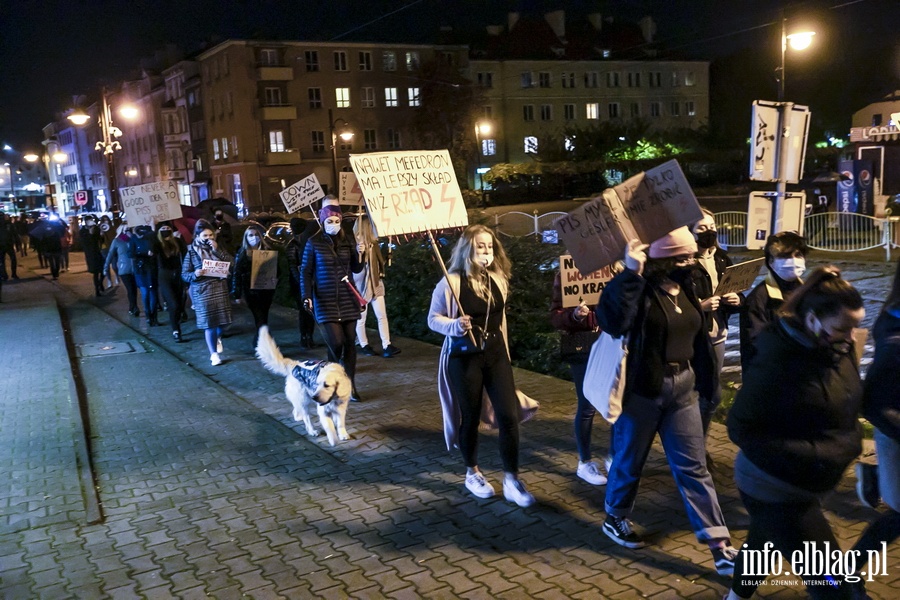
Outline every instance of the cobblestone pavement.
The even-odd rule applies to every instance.
[[[311,438],[291,419],[281,380],[264,371],[251,354],[252,322],[245,306],[235,307],[236,321],[225,340],[224,365],[211,368],[202,338],[191,320],[183,328],[187,342],[175,345],[167,325],[152,328],[128,314],[122,288],[96,299],[80,256],[73,253],[72,268],[53,283],[30,255],[17,282],[4,284],[0,323],[5,359],[0,365],[0,464],[6,484],[0,490],[0,596],[7,599],[120,598],[721,598],[730,581],[714,573],[707,549],[695,540],[659,445],[650,454],[633,519],[648,532],[654,544],[640,551],[618,547],[602,534],[603,492],[574,478],[576,459],[572,437],[573,385],[561,380],[516,369],[518,387],[541,402],[540,415],[522,426],[522,476],[539,503],[523,510],[499,498],[477,500],[464,491],[461,460],[444,447],[435,381],[438,348],[410,339],[393,340],[404,352],[396,358],[360,357],[358,383],[365,402],[350,405],[347,428],[354,438],[331,449],[324,437]],[[722,506],[736,543],[746,535],[747,518],[732,481],[733,448],[723,428],[714,424],[709,442]],[[848,548],[876,513],[857,503],[851,472],[826,505],[843,547]],[[86,426],[103,518],[90,525],[78,476],[77,410],[79,396],[86,406]],[[275,308],[270,325],[286,356],[324,357],[323,347],[308,353],[299,351],[295,311]],[[888,573],[868,586],[874,598],[900,596],[900,551],[888,552]],[[499,484],[500,467],[495,434],[482,435],[481,463],[489,478]],[[801,598],[797,580],[781,577],[760,590],[763,597]],[[594,437],[597,455],[606,449],[609,427],[597,422]]]

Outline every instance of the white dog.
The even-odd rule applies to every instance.
[[[311,416],[313,409],[317,412],[320,424],[325,431],[329,442],[333,447],[338,441],[351,439],[345,427],[346,413],[353,385],[341,364],[324,361],[298,361],[284,358],[266,326],[261,326],[256,353],[266,369],[285,378],[285,393],[287,398],[293,405],[293,417],[295,421],[303,420],[308,435],[317,436],[319,432],[312,423]]]

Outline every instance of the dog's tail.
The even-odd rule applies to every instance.
[[[270,333],[268,327],[264,325],[260,327],[256,351],[256,355],[260,360],[266,369],[278,375],[285,376],[290,375],[294,361],[285,359]]]

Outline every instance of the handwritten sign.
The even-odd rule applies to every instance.
[[[121,204],[126,216],[129,226],[148,225],[153,226],[157,223],[183,217],[179,200],[176,181],[165,181],[120,188],[120,194]]]
[[[379,237],[417,232],[425,230],[467,226],[469,222],[448,150],[419,150],[351,155],[349,160],[362,192],[368,212]]]
[[[277,266],[278,252],[269,250],[251,250],[251,271],[250,288],[254,290],[275,290],[277,282]]]
[[[716,289],[713,295],[720,296],[731,293],[741,292],[751,288],[755,280],[759,275],[760,271],[764,264],[764,258],[759,258],[732,265],[728,267],[720,280]]]
[[[205,276],[221,278],[227,278],[229,274],[231,263],[227,261],[217,261],[208,259],[204,259],[202,263],[202,267]]]
[[[314,173],[280,191],[279,195],[288,213],[294,213],[320,199],[325,195]]]
[[[852,337],[855,354],[858,366],[861,359],[864,353],[866,343],[868,339],[869,331],[867,328],[853,328],[852,333]]]
[[[363,196],[357,179],[355,174],[351,172],[341,172],[339,175],[340,179],[339,190],[339,204],[344,205],[348,205],[363,206]]]
[[[626,216],[621,202],[618,197],[611,189],[607,190],[554,222],[555,228],[581,274],[586,276],[622,258],[628,240],[638,237],[633,226]]]
[[[600,295],[607,282],[612,279],[614,273],[610,265],[587,275],[582,275],[575,265],[574,261],[570,255],[561,255],[560,260],[560,272],[562,291],[562,307],[567,308],[578,306],[582,301],[587,305],[596,305],[599,301]]]

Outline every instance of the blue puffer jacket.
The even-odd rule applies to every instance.
[[[103,272],[107,272],[111,264],[115,264],[118,275],[128,275],[133,274],[133,253],[129,242],[131,237],[126,234],[121,234],[114,239],[111,245],[104,265]]]
[[[300,285],[303,299],[313,298],[315,319],[319,323],[358,320],[360,316],[359,306],[347,285],[340,280],[346,275],[352,286],[352,273],[357,273],[364,269],[357,252],[350,239],[343,230],[335,237],[320,231],[311,237],[305,247],[300,272]]]

